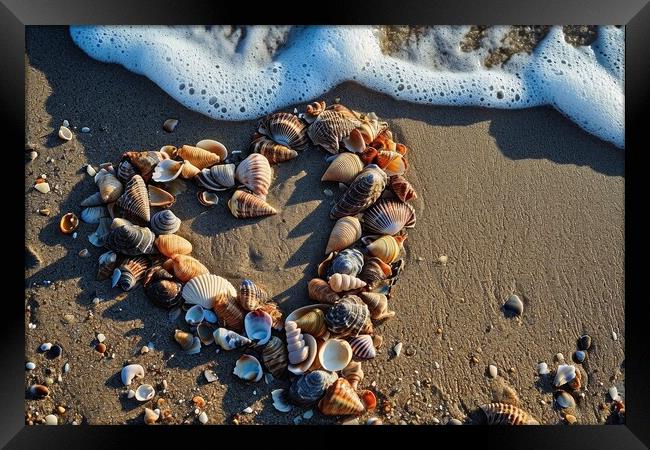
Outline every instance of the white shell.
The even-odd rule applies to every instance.
[[[237,361],[233,373],[243,380],[256,382],[260,381],[263,375],[263,371],[261,366],[258,360],[254,356],[248,355],[242,355]]]
[[[136,400],[142,402],[150,400],[155,396],[155,390],[152,385],[147,384],[143,384],[138,387],[135,392],[135,396]]]
[[[249,312],[245,317],[244,322],[246,334],[248,338],[254,341],[259,345],[264,345],[271,339],[271,329],[273,321],[272,317],[268,313],[258,310]]]
[[[183,162],[177,161],[170,159],[166,159],[159,162],[154,169],[152,177],[153,181],[164,183],[169,182],[177,178],[181,174],[183,167]]]
[[[324,370],[331,371],[338,371],[344,369],[352,359],[352,349],[349,343],[341,339],[335,339],[326,340],[322,345],[318,353],[319,362]]]
[[[186,302],[190,304],[197,304],[206,309],[212,309],[215,297],[218,295],[228,295],[234,298],[237,296],[237,291],[228,280],[219,276],[212,274],[203,274],[193,278],[185,284],[182,290],[182,295]]]
[[[223,349],[227,351],[246,346],[252,343],[249,339],[231,330],[224,328],[219,328],[213,332],[214,339],[217,344]]]
[[[286,396],[286,389],[274,389],[271,393],[274,408],[279,411],[285,413],[291,411],[292,407],[287,401]]]
[[[132,364],[124,367],[121,372],[121,379],[122,383],[126,386],[130,385],[133,379],[137,377],[138,378],[144,378],[145,373],[144,369],[141,365],[137,364]]]
[[[317,356],[318,351],[316,338],[308,334],[300,334],[300,330],[292,320],[285,323],[285,330],[287,333],[287,348],[289,355],[289,363],[288,369],[292,374],[300,375],[306,372],[313,364]]]
[[[556,375],[554,381],[554,386],[558,387],[570,382],[576,377],[576,369],[574,365],[563,364],[557,367]]]
[[[64,140],[69,141],[71,140],[73,136],[71,130],[64,126],[60,126],[60,128],[58,134],[60,138]]]
[[[365,282],[355,277],[345,274],[336,273],[332,275],[328,281],[329,286],[336,292],[340,292],[347,291],[367,286]]]
[[[197,325],[203,321],[205,317],[205,309],[200,305],[198,304],[193,306],[186,312],[185,319],[188,324],[193,326]]]

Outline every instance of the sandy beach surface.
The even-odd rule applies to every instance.
[[[624,152],[587,134],[552,109],[506,110],[422,106],[400,102],[350,83],[339,86],[322,98],[330,103],[339,96],[343,104],[359,111],[372,111],[388,122],[396,137],[409,148],[407,177],[417,190],[417,224],[406,242],[406,264],[389,305],[398,315],[377,328],[384,340],[380,355],[363,365],[365,376],[362,386],[375,389],[382,408],[374,413],[386,423],[433,424],[454,418],[475,423],[477,406],[517,393],[519,405],[544,424],[566,423],[554,403],[550,379],[537,375],[537,362],[544,361],[554,370],[558,352],[569,362],[579,336],[588,333],[594,341],[582,368],[588,377],[586,392],[572,412],[579,424],[606,423],[611,403],[607,391],[613,385],[624,398]],[[42,417],[64,407],[58,423],[105,424],[141,424],[144,406],[126,395],[118,374],[127,361],[145,366],[146,378],[173,413],[172,423],[198,423],[191,398],[198,394],[207,400],[206,412],[211,424],[249,424],[337,423],[337,418],[323,416],[314,408],[296,408],[284,415],[273,408],[269,393],[287,382],[245,384],[231,373],[239,352],[215,352],[215,346],[206,347],[197,355],[183,355],[172,336],[174,329],[188,326],[152,305],[140,288],[127,294],[95,280],[98,257],[103,251],[87,241],[96,226],[81,223],[76,240],[59,232],[58,221],[65,212],[81,213],[80,201],[96,190],[84,167],[117,160],[125,150],[159,149],[164,144],[182,145],[210,137],[246,154],[255,122],[218,122],[183,108],[147,79],[119,67],[94,61],[73,44],[65,27],[26,28],[26,139],[39,156],[25,165],[26,244],[41,261],[25,271],[25,361],[35,362],[36,369],[25,372],[25,387],[53,378],[48,399],[25,401],[26,414]],[[197,186],[190,182],[171,210],[184,221],[178,233],[193,243],[193,255],[212,271],[237,285],[245,277],[269,287],[285,314],[308,303],[306,283],[315,276],[333,223],[328,216],[339,186],[320,182],[327,153],[312,147],[295,159],[277,166],[268,199],[279,214],[259,220],[235,220],[226,208],[228,193],[220,194],[220,204],[209,210],[196,201]],[[525,307],[522,318],[506,318],[501,306],[512,292],[522,297]],[[49,361],[37,348],[44,342],[59,343],[63,349],[62,357]],[[77,131],[69,143],[58,138],[58,129],[65,118]],[[111,357],[102,357],[94,348],[97,333],[104,333]],[[46,195],[33,189],[34,181],[43,173],[54,190]],[[181,122],[171,135],[162,130],[162,122],[172,116]],[[212,368],[219,380],[208,384],[202,372]],[[401,355],[395,358],[389,348],[403,342]],[[154,342],[154,350],[141,356],[141,346]],[[495,380],[487,374],[490,363],[499,369]],[[315,411],[310,419],[295,419],[310,409]],[[85,259],[78,254],[85,247],[91,254]],[[49,207],[49,218],[35,212]]]

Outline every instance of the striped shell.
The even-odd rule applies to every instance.
[[[262,304],[269,300],[270,297],[264,289],[255,284],[252,280],[244,279],[239,287],[238,298],[239,304],[245,311],[252,311],[258,308]]]
[[[403,175],[408,168],[408,164],[405,158],[400,153],[393,151],[380,150],[374,160],[376,164],[384,170],[388,176],[399,175]]]
[[[269,162],[265,157],[258,153],[252,153],[238,165],[235,174],[236,179],[246,186],[252,193],[262,196],[266,196],[271,183],[272,171]]]
[[[153,281],[145,286],[145,293],[150,300],[157,306],[167,309],[177,306],[182,302],[181,290],[183,286],[179,282],[167,279],[159,279]]]
[[[153,185],[149,185],[148,190],[150,206],[155,207],[163,207],[167,208],[173,205],[175,201],[175,196],[165,190]]]
[[[100,196],[104,203],[108,203],[116,201],[122,193],[124,188],[119,179],[115,177],[115,175],[105,169],[101,169],[95,176],[95,181],[99,190]]]
[[[335,274],[346,274],[355,277],[361,270],[364,264],[364,257],[360,250],[348,248],[334,255],[330,262],[319,267],[319,276],[330,277]]]
[[[155,236],[153,232],[148,228],[135,225],[126,225],[111,229],[106,239],[106,246],[115,252],[127,255],[136,255],[153,253]]]
[[[187,255],[192,252],[192,245],[189,241],[182,237],[174,234],[159,235],[155,241],[155,245],[160,253],[169,258],[176,254]]]
[[[220,158],[220,161],[224,161],[228,156],[228,152],[227,148],[223,144],[218,141],[209,139],[205,139],[200,141],[196,144],[196,147],[206,150],[216,155]]]
[[[379,258],[377,257],[371,257],[366,260],[362,269],[357,277],[366,282],[371,289],[379,282],[388,278],[393,274],[390,266]]]
[[[273,164],[288,161],[298,156],[298,152],[286,146],[277,143],[265,137],[261,137],[254,140],[251,144],[251,150],[264,156],[270,164]]]
[[[355,361],[351,361],[341,372],[342,377],[346,379],[356,391],[357,387],[364,377],[364,373],[361,367],[361,362]]]
[[[116,171],[116,175],[119,180],[125,183],[129,181],[133,176],[137,174],[136,170],[133,166],[127,159],[123,159],[118,165]]]
[[[177,152],[177,156],[182,159],[189,162],[198,169],[203,169],[214,165],[220,162],[219,156],[211,152],[198,147],[195,147],[187,145],[183,145]]]
[[[245,347],[252,344],[252,341],[246,337],[239,334],[231,330],[224,328],[219,328],[213,332],[213,336],[216,343],[223,349],[227,351],[233,350],[239,348]]]
[[[108,251],[99,256],[99,263],[97,275],[96,280],[101,281],[107,279],[112,274],[114,270],[117,266],[117,254],[113,251]]]
[[[228,202],[228,206],[234,217],[239,219],[252,218],[277,214],[277,210],[270,205],[263,199],[255,195],[243,190],[236,190]]]
[[[294,379],[289,389],[288,396],[290,401],[295,404],[301,406],[308,406],[313,404],[322,398],[329,387],[338,379],[338,375],[334,372],[329,372],[322,370],[316,370],[300,376]]]
[[[314,145],[319,145],[330,153],[335,154],[339,152],[341,140],[349,135],[351,131],[360,126],[361,122],[346,108],[347,111],[339,111],[329,108],[319,114],[314,122],[310,124],[307,130],[308,135]]]
[[[333,333],[338,335],[355,337],[359,335],[363,329],[367,329],[370,321],[370,314],[366,305],[357,296],[346,296],[333,305],[325,314],[325,319],[329,330]]]
[[[375,320],[383,320],[395,316],[395,311],[388,311],[387,296],[381,293],[367,292],[360,292],[358,295],[368,308],[372,319]]]
[[[288,354],[285,346],[281,339],[274,336],[269,341],[264,348],[262,352],[262,360],[265,366],[276,379],[283,379],[286,373],[288,364]]]
[[[416,217],[414,209],[410,204],[395,200],[389,199],[381,199],[365,211],[362,218],[364,231],[374,234],[394,235],[400,232],[404,228],[414,228],[416,221]]]
[[[373,340],[371,336],[364,334],[350,340],[349,343],[352,349],[354,357],[360,359],[364,360],[371,359],[375,357],[377,353],[375,348],[373,344]]]
[[[198,276],[209,273],[209,270],[201,262],[190,256],[176,254],[169,259],[173,262],[171,264],[174,275],[182,282],[186,282]]]
[[[340,415],[359,415],[365,412],[366,408],[362,400],[348,381],[344,378],[338,378],[328,389],[325,395],[318,404],[319,410],[325,415],[329,415],[333,416]]]
[[[362,161],[355,153],[345,152],[336,156],[334,160],[330,164],[320,180],[324,181],[341,182],[347,184],[351,183],[362,170],[364,166]]]
[[[417,194],[415,190],[411,184],[404,177],[400,175],[395,175],[390,177],[389,182],[390,188],[401,201],[406,202],[417,198]]]
[[[362,120],[362,124],[358,129],[364,140],[364,143],[367,145],[374,141],[383,131],[388,129],[388,122],[380,121],[374,112],[369,112]]]
[[[174,233],[180,229],[181,221],[171,210],[167,209],[155,213],[151,218],[150,223],[151,230],[157,235],[166,235]]]
[[[157,164],[161,161],[168,158],[168,155],[155,151],[143,151],[139,152],[133,151],[123,153],[122,158],[124,160],[128,160],[139,175],[148,180]]]
[[[318,302],[328,304],[333,304],[337,302],[340,298],[339,294],[332,290],[327,282],[319,278],[313,278],[308,284],[308,292],[309,298]]]
[[[164,183],[169,182],[175,179],[180,176],[183,168],[183,162],[170,159],[165,159],[157,164],[153,172],[152,176],[152,180],[156,182]]]
[[[206,309],[212,309],[216,298],[229,300],[236,297],[237,293],[234,287],[229,281],[222,277],[211,274],[207,273],[194,277],[184,285],[182,293],[183,297],[188,304],[197,304]]]
[[[277,143],[295,150],[301,150],[308,144],[308,139],[306,126],[299,118],[292,114],[281,112],[268,115],[259,125],[258,132],[268,137]]]
[[[365,282],[353,276],[345,274],[336,273],[329,278],[328,283],[331,289],[336,292],[342,292],[346,291],[355,290],[366,286]]]
[[[236,290],[235,293],[232,297],[230,294],[222,295],[215,297],[213,307],[219,318],[221,325],[225,327],[239,332],[243,330],[244,324],[244,316],[245,312],[239,306],[236,300]]]
[[[397,260],[401,251],[402,243],[406,238],[403,236],[395,236],[385,235],[366,246],[368,251],[373,256],[379,257],[381,260],[389,264]]]
[[[323,101],[316,101],[311,103],[306,107],[306,111],[303,115],[303,118],[310,124],[324,111],[326,107],[326,103]]]
[[[369,207],[379,198],[387,183],[387,175],[375,165],[370,164],[366,167],[354,180],[344,194],[333,207],[330,213],[331,219],[338,219],[345,216],[353,216]]]
[[[230,188],[235,185],[235,164],[219,164],[202,170],[196,177],[195,179],[198,185],[210,191],[222,191]]]
[[[129,291],[136,285],[138,281],[142,279],[149,268],[151,263],[148,257],[144,256],[126,257],[115,271],[113,275],[113,287],[117,285],[124,291]]]
[[[325,253],[328,254],[332,252],[340,251],[352,245],[360,238],[362,233],[360,221],[356,217],[350,216],[339,218],[333,228],[328,241]]]
[[[128,213],[129,215],[145,222],[150,222],[150,207],[148,189],[143,179],[140,175],[136,175],[131,178],[127,184],[123,194],[118,198],[116,205],[122,210]]]
[[[181,178],[186,179],[191,179],[198,175],[201,171],[201,169],[200,169],[194,165],[189,161],[184,161],[181,171]]]
[[[487,419],[487,425],[539,425],[538,421],[525,411],[511,404],[503,403],[491,403],[489,404],[481,405],[480,409],[484,412]]]

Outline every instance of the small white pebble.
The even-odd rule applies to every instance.
[[[33,323],[29,323],[28,325],[29,329],[35,329],[36,327],[37,326]]]
[[[372,387],[376,387],[377,383],[376,381],[373,381],[371,384]]]
[[[100,299],[96,297],[95,297],[92,302],[96,305],[96,304],[100,303]]]
[[[250,407],[245,408],[242,412],[248,414],[249,414],[253,413],[253,409]]]
[[[194,413],[195,415],[199,415],[201,411],[199,408],[195,408]]]
[[[253,395],[257,395],[257,393],[255,389],[253,392]]]
[[[141,354],[145,354],[149,352],[149,347],[145,345],[145,346],[142,347],[140,351]]]
[[[45,424],[48,425],[57,425],[58,423],[58,419],[54,414],[50,414],[45,417]]]
[[[73,239],[76,239],[78,235],[77,232],[74,232],[72,236]]]
[[[66,118],[64,121],[63,119],[62,125],[65,127],[69,127],[69,122]]]
[[[63,371],[64,373],[68,373],[70,370],[70,365],[67,361],[66,364],[64,366]]]
[[[41,352],[45,352],[50,350],[52,346],[52,344],[48,342],[41,344],[41,346],[39,348]]]
[[[79,425],[79,424],[76,420],[72,422],[71,425]]]
[[[399,342],[394,346],[393,350],[396,358],[400,356],[403,345],[401,342]]]
[[[614,341],[617,341],[617,333],[612,330],[612,337]]]
[[[86,166],[86,171],[89,176],[94,177],[96,174],[97,173],[95,169],[90,165],[90,164]]]
[[[313,410],[308,410],[303,414],[303,418],[308,420],[312,418],[314,413]]]
[[[207,412],[202,412],[199,416],[198,418],[200,423],[202,424],[206,424],[208,421],[208,417],[206,413]]]
[[[438,261],[439,263],[444,265],[447,264],[448,260],[448,256],[446,255],[441,255],[440,257],[439,255]]]
[[[127,393],[127,398],[131,399],[135,397],[135,391],[133,390],[129,390]]]
[[[84,133],[88,133],[90,132],[90,128],[88,127],[82,127],[81,132]]]
[[[97,339],[99,343],[101,343],[105,341],[106,339],[105,335],[101,333],[98,333],[97,335]]]
[[[31,370],[35,369],[36,366],[35,363],[31,362],[27,362],[25,366],[27,370]]]
[[[438,362],[434,362],[434,365],[435,369],[439,369],[440,368],[440,364]]]
[[[539,362],[537,367],[539,376],[540,375],[545,375],[549,373],[549,371],[547,363],[543,362]]]
[[[546,401],[542,399],[541,401],[540,399],[540,404],[542,405],[546,405]]]
[[[439,425],[440,421],[439,419],[434,417],[432,420],[433,423],[437,425],[438,423]]]
[[[614,386],[613,386],[609,388],[608,392],[613,401],[617,401],[620,400],[620,396],[619,396],[617,388]]]
[[[488,367],[488,371],[491,378],[496,378],[498,374],[498,370],[496,366],[494,365],[489,365]]]

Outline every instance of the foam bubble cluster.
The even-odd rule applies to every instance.
[[[93,58],[106,62],[119,63],[129,70],[146,76],[185,106],[216,119],[247,121],[293,104],[313,101],[343,81],[354,81],[370,89],[410,102],[438,105],[474,106],[515,109],[550,104],[587,131],[623,149],[624,145],[624,30],[614,27],[599,27],[599,37],[591,46],[575,47],[565,42],[561,27],[553,27],[531,55],[515,55],[509,63],[500,68],[484,68],[476,57],[463,56],[459,49],[460,32],[441,31],[436,35],[444,54],[456,54],[462,63],[453,70],[440,63],[439,54],[432,53],[431,46],[422,45],[422,53],[409,58],[384,54],[381,50],[377,29],[369,26],[310,26],[290,30],[286,27],[249,27],[244,31],[223,27],[75,26],[70,29],[73,41]]]

